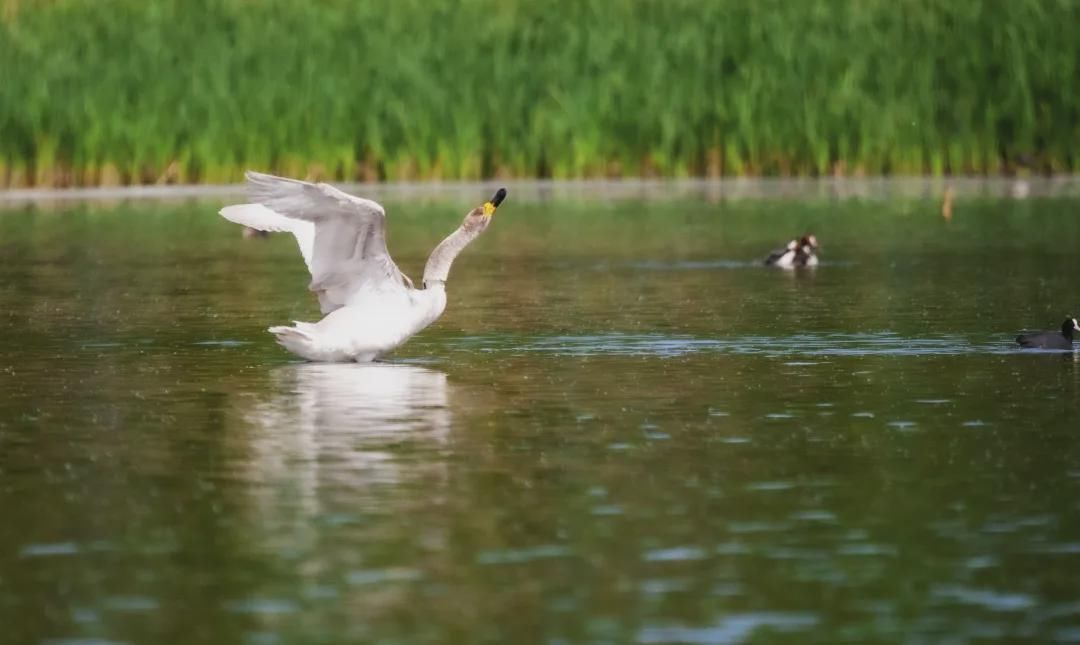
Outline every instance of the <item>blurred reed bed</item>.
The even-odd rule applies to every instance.
[[[0,186],[49,186],[236,181],[246,167],[317,178],[375,180],[538,177],[1000,173],[1022,164],[1046,172],[1076,171],[1080,129],[1080,0],[497,0],[0,0]]]

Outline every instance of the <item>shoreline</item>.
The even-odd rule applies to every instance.
[[[769,199],[875,199],[906,198],[939,199],[949,187],[956,197],[982,197],[1012,199],[1048,197],[1080,197],[1080,174],[1022,177],[963,177],[777,178],[559,180],[507,180],[369,183],[331,183],[350,193],[390,201],[409,199],[440,200],[461,198],[467,200],[505,185],[517,200],[542,201],[577,198],[619,200],[624,199],[693,198],[711,201]],[[112,187],[20,189],[0,190],[0,209],[21,206],[73,204],[119,201],[195,201],[218,200],[225,202],[244,198],[243,184],[197,185],[148,185]]]

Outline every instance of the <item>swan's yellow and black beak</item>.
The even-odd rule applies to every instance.
[[[491,199],[483,204],[483,214],[488,217],[492,216],[498,207],[507,196],[507,190],[504,188],[500,188]]]

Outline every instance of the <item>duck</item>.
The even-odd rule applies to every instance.
[[[818,245],[816,238],[813,234],[807,234],[799,238],[791,240],[785,247],[774,251],[764,260],[764,265],[784,268],[811,267],[817,266],[819,261],[816,252]]]
[[[1073,336],[1075,331],[1080,331],[1080,325],[1074,317],[1067,317],[1062,324],[1060,331],[1049,331],[1018,335],[1015,340],[1021,347],[1026,348],[1069,350],[1073,349]]]
[[[434,248],[426,263],[420,289],[396,266],[386,247],[386,212],[378,202],[346,193],[330,185],[247,171],[245,175],[250,203],[226,206],[218,213],[227,220],[259,231],[292,233],[312,277],[308,289],[316,295],[323,318],[316,322],[294,321],[291,326],[279,325],[267,328],[279,344],[298,357],[317,362],[371,362],[381,358],[436,321],[446,308],[446,283],[453,260],[490,226],[494,213],[507,196],[506,188],[500,188],[491,199],[467,213],[461,225]]]

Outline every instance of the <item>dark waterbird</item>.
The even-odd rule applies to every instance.
[[[1075,318],[1067,317],[1062,325],[1060,331],[1048,331],[1029,334],[1021,334],[1016,337],[1016,341],[1021,347],[1028,348],[1051,349],[1071,350],[1073,346],[1073,336],[1075,331],[1080,331],[1080,326]]]

